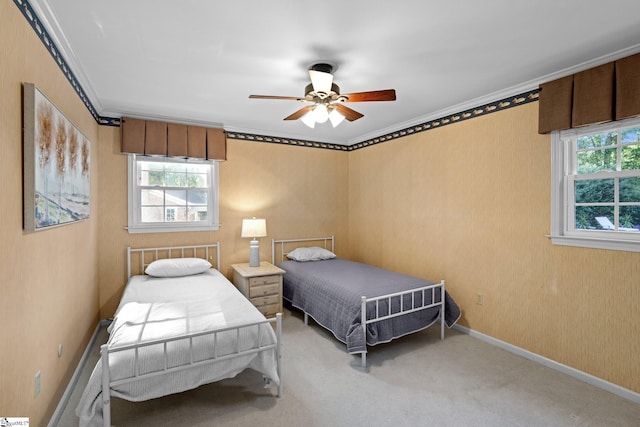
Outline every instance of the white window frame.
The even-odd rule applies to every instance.
[[[128,225],[127,229],[129,233],[187,232],[192,231],[210,231],[219,229],[219,201],[218,192],[219,188],[218,169],[218,161],[151,157],[128,154]],[[192,222],[175,222],[141,223],[141,210],[140,189],[138,185],[138,160],[174,163],[189,163],[206,164],[210,166],[208,177],[208,185],[209,191],[208,195],[207,220]]]
[[[640,232],[634,233],[619,231],[580,230],[574,228],[574,219],[572,212],[574,176],[572,172],[574,167],[573,162],[575,146],[571,141],[581,136],[596,133],[604,133],[623,128],[640,126],[640,118],[635,118],[599,125],[595,125],[563,131],[556,131],[552,132],[551,163],[551,234],[547,236],[551,239],[553,244],[571,246],[636,252],[640,252]],[[625,176],[626,172],[602,172],[602,178]]]

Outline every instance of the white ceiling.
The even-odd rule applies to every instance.
[[[180,0],[29,0],[101,117],[133,116],[216,126],[232,131],[348,145],[536,88],[540,83],[640,51],[640,1],[636,0],[395,0],[331,0],[317,1],[287,0]],[[304,105],[295,101],[249,100],[249,94],[303,96],[310,64],[325,61],[336,64],[335,80],[343,93],[395,88],[398,101],[347,104],[366,116],[354,122],[345,122],[333,130],[328,122],[311,130],[299,121],[282,120]]]

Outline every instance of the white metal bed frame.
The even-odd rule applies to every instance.
[[[443,341],[445,334],[445,281],[441,279],[440,283],[430,285],[405,291],[392,293],[376,297],[367,298],[366,296],[361,296],[361,324],[366,338],[366,331],[367,325],[377,322],[435,307],[441,306],[439,315],[440,327],[440,337]],[[285,244],[293,244],[296,248],[300,244],[314,242],[323,242],[324,249],[328,249],[328,242],[330,242],[331,251],[335,253],[334,235],[328,237],[293,239],[288,239],[272,240],[272,264],[276,265],[276,246],[280,244],[280,260],[283,261],[289,252],[285,250]],[[400,311],[394,313],[390,313],[391,307],[391,300],[398,298],[400,302]],[[367,319],[367,312],[366,308],[369,303],[373,303],[375,307],[375,317]],[[426,304],[427,301],[435,301],[435,290],[440,288],[441,302]],[[411,295],[411,308],[404,309],[404,297]],[[387,302],[388,311],[381,313],[379,304],[382,300]],[[362,368],[366,368],[366,350],[361,353],[361,364]],[[415,296],[417,293],[421,293],[420,303],[416,303]],[[304,311],[304,324],[308,325],[308,314]],[[430,299],[424,298],[430,295]]]
[[[276,355],[276,369],[279,379],[276,396],[281,397],[282,393],[281,356],[282,314],[278,313],[275,318],[246,324],[235,327],[230,327],[155,340],[142,343],[110,348],[105,344],[101,346],[102,378],[103,427],[111,427],[111,415],[110,411],[111,387],[119,386],[146,378],[172,373],[206,365],[211,365],[222,361],[275,349]],[[210,336],[214,343],[218,342],[218,334],[230,331],[236,331],[238,338],[243,328],[257,327],[259,332],[259,341],[256,347],[245,350],[240,350],[238,341],[234,353],[218,356],[216,343],[213,356],[207,359],[194,361],[194,339],[199,337]],[[131,278],[131,259],[133,254],[140,254],[140,266],[142,273],[150,262],[164,257],[160,255],[167,254],[166,258],[198,257],[212,261],[214,256],[209,253],[215,248],[215,268],[219,270],[220,266],[220,242],[213,244],[155,248],[127,249],[127,277]],[[111,381],[109,369],[109,358],[111,354],[128,350],[134,350],[134,375],[130,377]],[[146,347],[163,344],[164,362],[164,369],[147,373],[140,373],[139,349]],[[178,366],[168,367],[168,356],[167,349],[168,343],[179,340],[189,340],[189,362]],[[276,342],[268,344],[262,342],[261,328],[271,323],[276,323]],[[152,259],[148,262],[149,253]]]

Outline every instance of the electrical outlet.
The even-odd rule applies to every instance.
[[[41,389],[41,373],[42,372],[38,371],[35,376],[34,391],[34,398],[37,398],[40,393]]]
[[[483,305],[484,303],[484,295],[480,293],[477,293],[476,296],[476,304],[479,305]]]

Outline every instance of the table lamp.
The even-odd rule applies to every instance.
[[[250,245],[250,252],[249,263],[250,267],[260,267],[259,244],[257,238],[266,236],[266,219],[256,219],[255,217],[251,219],[243,219],[242,225],[241,236],[243,238],[252,238]]]

